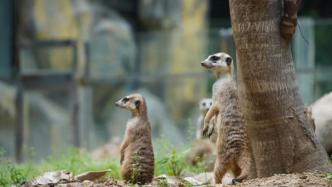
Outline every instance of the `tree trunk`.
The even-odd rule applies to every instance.
[[[279,27],[282,10],[282,4],[281,0],[230,0],[230,6],[231,20],[237,52],[237,64],[238,86],[240,103],[246,122],[255,162],[257,177],[263,177],[270,176],[276,173],[291,173],[317,170],[324,172],[331,171],[331,167],[326,152],[318,142],[313,131],[309,126],[305,116],[303,103],[299,94],[296,82],[290,45],[288,41],[281,37]]]

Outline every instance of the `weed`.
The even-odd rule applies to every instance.
[[[25,175],[25,173],[19,168],[15,167],[14,163],[10,162],[10,161],[3,158],[4,152],[5,151],[1,151],[0,156],[0,186],[5,186],[3,187],[9,186],[12,184],[19,184],[26,180]]]
[[[188,172],[199,173],[206,171],[206,168],[204,164],[199,164],[196,166],[191,166],[191,165],[187,163],[186,158],[187,151],[178,148],[173,145],[166,140],[162,139],[158,141],[158,146],[161,150],[157,150],[156,154],[155,175],[158,176],[164,174],[172,176],[181,176],[184,172]]]

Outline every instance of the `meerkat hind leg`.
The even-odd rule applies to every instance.
[[[220,184],[221,183],[224,176],[225,176],[226,172],[230,171],[234,171],[234,167],[236,166],[235,160],[232,158],[231,158],[227,160],[223,159],[227,156],[225,155],[218,157],[215,163],[215,167],[214,172],[215,182],[216,184]]]
[[[228,165],[224,165],[216,162],[215,168],[214,171],[214,176],[215,184],[221,184],[222,182],[222,180],[224,176],[228,170],[230,166]]]
[[[237,176],[234,180],[237,182],[241,182],[243,180],[247,179],[249,175],[250,171],[250,163],[251,163],[249,155],[246,153],[242,153],[237,161],[237,166],[240,168],[241,172],[240,170],[240,175]]]

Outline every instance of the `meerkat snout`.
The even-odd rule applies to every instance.
[[[115,103],[116,106],[123,108],[130,99],[126,97],[125,97],[121,99],[116,102]]]
[[[201,64],[201,66],[208,68],[207,62],[206,61],[202,61]]]

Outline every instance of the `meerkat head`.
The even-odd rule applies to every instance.
[[[200,112],[205,113],[207,112],[212,105],[212,99],[210,98],[205,98],[201,100],[199,104],[199,106]]]
[[[144,115],[146,112],[146,107],[145,100],[143,96],[139,94],[131,94],[119,100],[114,104],[117,106],[123,108],[129,111],[135,116],[140,115]]]
[[[226,53],[224,53],[220,52],[222,53],[217,53],[209,56],[203,61],[201,63],[202,66],[211,71],[218,76],[226,74],[231,74],[232,72],[232,66],[233,60],[231,56]]]

